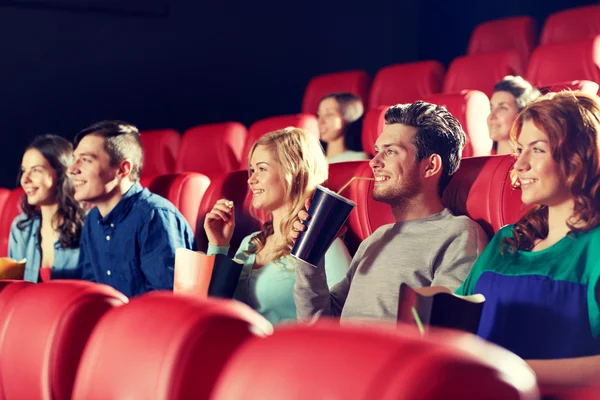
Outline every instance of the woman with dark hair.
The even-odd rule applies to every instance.
[[[11,227],[9,246],[9,256],[16,260],[27,258],[24,279],[32,282],[47,281],[51,279],[78,279],[82,275],[78,265],[80,236],[83,224],[84,212],[73,196],[74,192],[73,184],[66,172],[72,161],[73,151],[71,143],[63,138],[55,135],[44,135],[35,138],[27,148],[23,156],[20,175],[20,183],[25,192],[21,200],[22,214],[16,217]]]
[[[361,135],[363,116],[363,107],[362,102],[359,97],[349,93],[333,93],[322,98],[319,103],[317,115],[321,140],[326,151],[326,156],[329,163],[359,160],[365,160],[369,158],[367,154],[362,151]]]
[[[493,141],[493,148],[492,152],[495,154],[509,154],[513,153],[513,148],[510,139],[510,130],[517,116],[525,107],[539,96],[540,92],[527,81],[519,76],[507,76],[502,80],[495,84],[493,94],[490,100],[490,114],[487,119],[488,128],[490,137]]]
[[[497,233],[477,261],[469,275],[457,293],[464,295],[480,293],[487,297],[481,318],[478,335],[510,350],[528,361],[542,384],[584,385],[600,380],[600,104],[597,97],[578,92],[563,92],[544,96],[526,107],[519,115],[511,132],[518,153],[514,168],[517,186],[522,192],[522,202],[534,206],[515,224],[504,227]]]

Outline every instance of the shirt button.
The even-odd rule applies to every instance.
[[[114,228],[114,223],[111,223],[110,226]]]
[[[109,277],[111,275],[111,271],[109,270],[108,269],[106,273]]]
[[[108,241],[111,239],[109,234],[108,236],[107,234],[106,239]]]

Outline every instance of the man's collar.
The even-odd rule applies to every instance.
[[[143,189],[139,182],[140,181],[136,181],[123,196],[117,205],[104,217],[99,214],[98,222],[104,225],[113,225],[121,221],[128,215],[130,210],[138,196],[137,196]]]

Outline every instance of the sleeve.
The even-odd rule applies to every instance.
[[[186,248],[195,251],[195,241],[191,229],[183,217],[170,210],[156,209],[151,212],[149,217],[142,226],[139,233],[140,253],[140,265],[146,280],[146,286],[148,290],[173,290],[175,252],[177,248]]]
[[[81,237],[80,242],[79,255],[78,268],[81,272],[81,279],[93,282],[97,282],[96,281],[94,273],[93,268],[89,259],[88,252],[89,241],[88,236],[87,230],[85,228],[85,222],[84,227]]]
[[[600,339],[600,243],[596,242],[590,246],[590,253],[587,258],[588,265],[586,267],[591,271],[589,284],[588,285],[588,312],[592,333],[595,338]]]
[[[488,241],[486,234],[474,221],[472,224],[463,229],[456,235],[452,235],[442,247],[434,263],[433,280],[430,286],[442,286],[454,291],[461,286],[469,274],[476,260],[484,250]]]
[[[338,237],[332,244],[325,255],[325,268],[328,287],[331,288],[345,277],[349,269],[352,259],[343,241]]]
[[[246,236],[242,241],[237,251],[236,251],[234,259],[240,260],[245,264],[249,256],[245,253],[249,250],[250,245],[250,241],[256,233]],[[220,254],[227,256],[230,246],[214,246],[209,243],[207,251],[207,255],[215,255]]]
[[[489,268],[495,263],[494,259],[500,251],[500,246],[503,238],[512,232],[512,225],[503,228],[495,234],[491,241],[480,254],[463,283],[456,290],[455,294],[466,296],[475,294],[475,287],[479,278],[484,271]]]
[[[22,233],[17,226],[17,224],[20,220],[21,216],[17,216],[13,221],[11,225],[9,241],[8,252],[8,256],[13,259],[19,261],[26,257],[26,243],[23,237]]]
[[[326,269],[323,262],[316,266],[294,257],[295,276],[294,297],[296,307],[298,320],[308,322],[316,320],[321,316],[340,316],[342,312],[350,287],[354,273],[362,256],[365,243],[363,242],[352,261],[349,268],[342,279],[329,290]]]

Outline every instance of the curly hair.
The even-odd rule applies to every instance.
[[[591,96],[579,91],[564,91],[543,96],[528,106],[519,114],[511,131],[511,139],[516,142],[520,135],[524,122],[532,121],[536,127],[548,136],[553,159],[557,162],[562,175],[565,179],[565,184],[574,199],[574,212],[567,222],[570,232],[587,232],[600,225],[600,104],[596,96]],[[530,251],[534,246],[536,240],[546,238],[548,234],[548,205],[536,205],[521,218],[512,229],[512,237],[505,237],[502,242],[502,248],[514,253],[518,250]]]
[[[25,151],[32,149],[38,150],[48,162],[57,175],[57,181],[54,187],[54,197],[58,205],[58,209],[52,220],[52,225],[58,227],[59,233],[59,242],[62,248],[78,248],[85,215],[84,211],[74,197],[74,190],[72,182],[67,175],[67,170],[72,160],[73,148],[70,142],[59,136],[47,134],[36,137]],[[26,193],[20,198],[20,206],[27,218],[17,222],[17,228],[21,230],[30,225],[33,220],[41,217],[41,212],[39,208],[28,203]],[[20,181],[22,173],[18,175]]]
[[[290,253],[294,242],[286,235],[291,231],[294,222],[298,220],[297,214],[304,206],[305,200],[311,196],[317,185],[321,184],[327,180],[328,174],[328,165],[318,140],[314,137],[299,128],[289,127],[284,129],[268,133],[255,142],[250,150],[248,159],[252,159],[252,155],[258,146],[265,146],[279,163],[281,168],[280,173],[285,185],[285,194],[286,200],[290,205],[290,215],[281,222],[281,232],[286,236],[286,242],[275,249],[275,260]],[[264,223],[260,232],[252,238],[249,253],[258,253],[264,248],[268,236],[274,233],[273,222],[271,218]]]

